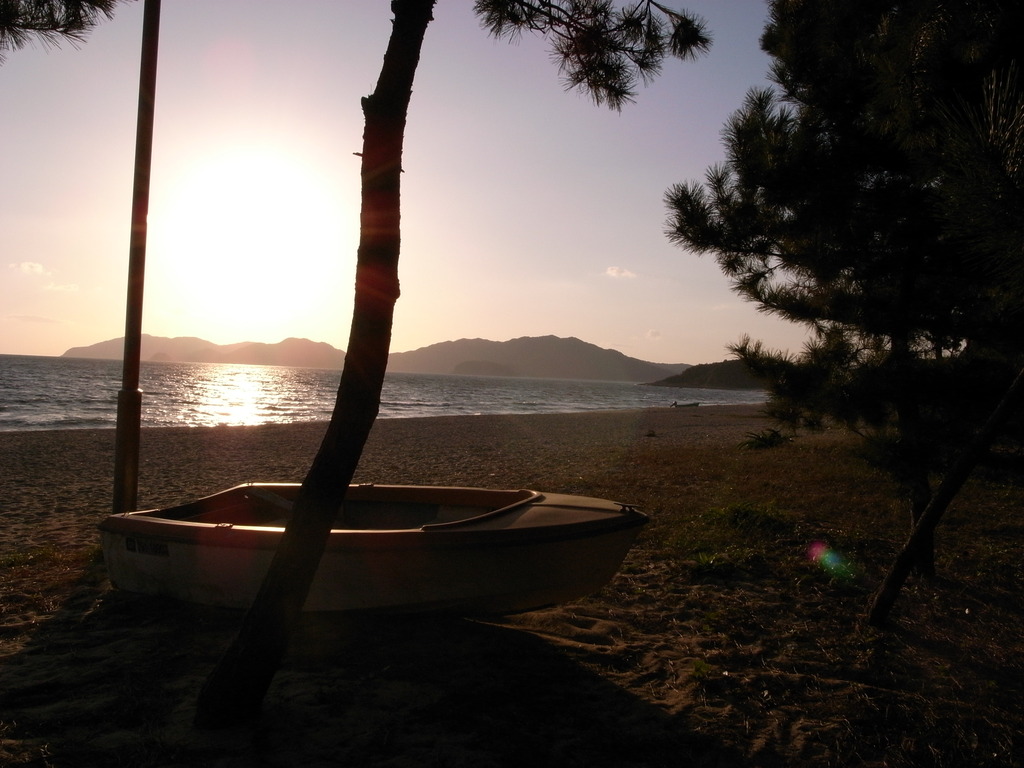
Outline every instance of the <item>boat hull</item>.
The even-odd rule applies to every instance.
[[[346,502],[360,517],[360,528],[333,528],[304,607],[306,611],[413,612],[449,612],[467,614],[502,614],[527,611],[580,598],[601,588],[615,575],[646,517],[632,508],[600,499],[519,491],[486,507],[468,503],[486,490],[402,486],[353,486]],[[283,532],[283,524],[235,524],[246,504],[258,505],[257,494],[267,492],[290,501],[298,491],[296,485],[243,485],[176,509],[112,515],[100,525],[105,560],[113,585],[126,591],[162,595],[198,604],[244,609],[250,605],[263,580]],[[413,527],[370,527],[375,519],[402,526],[401,516],[432,514],[429,521]],[[436,499],[452,501],[438,517]],[[397,504],[395,498],[415,501]]]

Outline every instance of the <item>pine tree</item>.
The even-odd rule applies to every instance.
[[[797,428],[836,422],[864,436],[869,455],[902,483],[914,525],[932,498],[934,472],[942,470],[988,414],[1013,379],[1022,353],[1022,315],[1005,311],[1013,293],[989,270],[979,268],[952,222],[961,217],[975,222],[979,212],[950,203],[952,128],[946,113],[956,105],[981,103],[984,78],[1009,66],[1019,48],[1010,31],[1020,28],[1020,3],[914,0],[910,2],[829,0],[815,3],[775,0],[761,46],[773,57],[772,78],[778,88],[753,92],[725,128],[726,162],[709,170],[704,183],[681,184],[668,191],[671,240],[698,253],[713,253],[736,290],[764,311],[807,326],[811,337],[801,352],[782,354],[746,337],[732,348],[753,372],[769,380],[769,413]],[[934,545],[927,539],[915,551],[917,570],[933,573]],[[971,163],[960,176],[973,174]]]
[[[4,0],[0,5],[0,64],[4,62],[5,52],[19,49],[33,40],[40,40],[43,44],[55,46],[62,40],[69,40],[73,43],[81,42],[102,17],[111,18],[118,0]]]

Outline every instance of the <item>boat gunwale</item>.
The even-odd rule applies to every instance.
[[[402,528],[332,528],[331,531],[359,531],[382,532],[416,531],[428,527],[445,528],[474,523],[486,518],[499,516],[544,499],[545,495],[538,491],[527,489],[492,489],[463,486],[436,486],[363,483],[350,485],[344,501],[363,502],[429,504],[485,508],[491,506],[484,499],[504,496],[512,498],[510,502],[459,519]],[[205,504],[217,505],[233,496],[251,494],[263,502],[275,504],[288,511],[295,500],[275,490],[283,488],[297,492],[301,485],[297,483],[262,483],[250,482],[237,485],[191,501],[166,507],[132,511],[110,515],[98,525],[102,530],[110,520],[124,518],[168,521],[177,524],[217,525],[224,527],[250,527],[262,529],[284,528],[284,526],[236,524],[225,521],[214,522],[194,519],[209,512],[202,509]],[[423,499],[424,494],[432,498]]]
[[[552,493],[551,499],[537,491],[504,491],[436,486],[373,486],[387,492],[414,493],[417,489],[518,494],[530,494],[511,504],[460,520],[403,528],[332,528],[326,545],[327,551],[421,548],[437,549],[486,546],[491,547],[518,546],[600,536],[641,526],[648,522],[647,516],[630,506],[600,499]],[[236,486],[187,504],[164,509],[144,510],[108,516],[98,526],[106,534],[157,542],[233,548],[276,549],[285,529],[281,526],[239,524],[188,520],[184,518],[159,516],[167,511],[186,509],[227,494],[242,492],[249,487],[293,486],[297,484],[246,484]],[[617,510],[602,510],[604,517],[561,524],[515,528],[475,528],[474,525],[529,506],[568,507],[563,500],[572,498],[619,506]],[[364,485],[351,488],[370,488]]]
[[[443,537],[418,529],[396,531],[333,530],[325,546],[325,553],[364,552],[379,550],[428,550],[433,551],[478,548],[496,549],[551,544],[573,540],[581,541],[620,533],[646,524],[647,517],[636,511],[626,517],[544,528],[453,531]],[[150,529],[110,528],[101,529],[107,535],[156,543],[221,548],[276,551],[284,528],[267,528],[251,526],[215,527],[208,524],[196,524],[188,529],[168,526],[170,530],[158,531]]]

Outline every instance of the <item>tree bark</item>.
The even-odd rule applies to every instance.
[[[899,592],[919,559],[921,548],[929,546],[941,517],[1017,407],[1024,393],[1024,369],[1022,369],[984,425],[948,472],[919,519],[908,540],[894,562],[882,584],[873,596],[868,615],[869,625],[880,627],[885,625]]]
[[[921,520],[934,498],[927,474],[923,469],[909,482],[910,528],[912,534],[920,529]],[[914,556],[912,571],[927,580],[933,580],[936,574],[935,565],[935,543],[933,531],[921,530],[915,545]]]
[[[227,727],[257,718],[265,695],[287,651],[289,637],[299,618],[337,512],[353,476],[377,414],[389,352],[394,306],[399,295],[398,264],[400,252],[400,175],[405,126],[414,77],[435,0],[394,0],[391,5],[394,16],[392,32],[375,91],[361,102],[365,120],[361,169],[362,188],[360,241],[357,255],[355,301],[350,336],[334,412],[320,447],[301,488],[290,519],[263,584],[236,637],[208,678],[199,696],[194,724],[202,728]]]

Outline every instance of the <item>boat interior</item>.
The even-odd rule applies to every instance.
[[[354,486],[332,525],[334,529],[357,530],[395,530],[418,529],[424,527],[450,527],[508,512],[540,497],[537,492],[526,490],[502,491],[475,489],[429,489],[432,493],[408,487],[380,486]],[[298,486],[245,485],[178,507],[150,512],[151,516],[218,525],[270,527],[284,527],[288,521]]]

